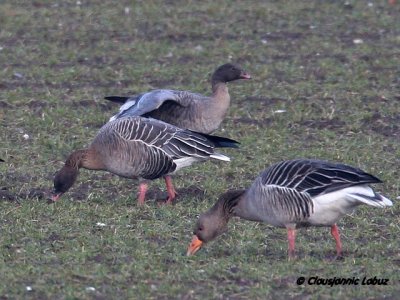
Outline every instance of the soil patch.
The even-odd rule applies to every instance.
[[[400,121],[400,115],[390,116],[384,116],[377,112],[372,115],[372,116],[364,118],[362,121],[363,126],[363,130],[368,132],[371,131],[377,133],[386,137],[394,137],[399,138],[399,127],[398,125]]]

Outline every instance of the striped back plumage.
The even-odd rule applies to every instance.
[[[263,185],[275,185],[294,189],[300,192],[306,192],[312,197],[331,192],[351,186],[365,184],[382,182],[377,178],[359,169],[347,165],[317,160],[303,159],[297,159],[279,162],[273,165],[261,173],[262,181]]]
[[[230,147],[235,147],[238,142],[228,139],[213,136],[213,140],[201,134],[179,128],[161,121],[155,119],[138,117],[126,117],[106,123],[100,130],[94,142],[103,154],[105,154],[107,160],[114,170],[126,169],[123,165],[131,166],[131,170],[132,176],[137,176],[149,179],[154,179],[170,173],[180,168],[177,164],[177,161],[188,159],[190,163],[185,164],[188,165],[195,161],[200,161],[212,158],[229,161],[229,158],[219,153],[214,153],[214,149],[221,146],[217,143],[220,139],[225,145],[220,147],[226,147],[226,143],[231,143]],[[119,175],[127,177],[129,172],[125,170],[125,173]]]

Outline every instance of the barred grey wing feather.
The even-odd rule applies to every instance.
[[[167,90],[155,90],[130,98],[125,104],[121,106],[119,113],[110,119],[111,120],[129,116],[145,116],[161,107],[165,102],[169,101],[174,102],[174,106],[187,106],[188,102],[184,95],[181,91]]]
[[[190,156],[192,157],[205,158],[209,156],[214,153],[213,148],[213,144],[209,141],[207,145],[201,136],[192,134],[188,131],[181,131],[183,132],[176,133],[170,141],[170,142],[163,145],[162,149],[168,153],[175,158],[180,158]]]
[[[261,197],[258,197],[256,201],[262,201],[267,203],[260,204],[259,207],[265,207],[266,213],[270,215],[270,217],[285,223],[292,223],[301,222],[307,219],[313,213],[314,207],[311,197],[307,192],[300,192],[294,189],[290,188],[273,185],[260,185],[254,187],[259,189]]]
[[[166,174],[172,173],[176,168],[176,164],[174,163],[172,158],[168,157],[165,152],[160,149],[156,148],[148,148],[144,149],[146,153],[142,153],[147,157],[145,168],[141,171],[140,177],[151,180],[158,178]]]
[[[149,145],[153,145],[159,147],[169,141],[177,130],[175,127],[169,126],[167,124],[157,120],[152,119],[148,119],[137,117],[128,117],[121,119],[117,122],[108,123],[108,127],[112,129],[120,135],[120,137],[127,141],[140,141]]]
[[[381,182],[378,178],[366,173],[362,170],[345,165],[316,160],[299,159],[297,160],[283,161],[272,166],[263,172],[261,176],[265,185],[271,184],[296,189],[297,191],[310,193],[311,197],[335,191],[344,188],[356,185]]]

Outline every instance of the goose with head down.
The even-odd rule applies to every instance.
[[[108,171],[126,178],[142,178],[148,180],[164,177],[166,183],[168,195],[167,203],[171,203],[176,194],[172,181],[169,175],[184,167],[189,166],[193,163],[213,159],[229,162],[230,158],[214,151],[216,147],[229,147],[236,148],[238,143],[231,139],[197,133],[179,128],[158,120],[138,117],[126,117],[105,124],[100,130],[88,148],[75,151],[69,156],[61,170],[57,172],[54,181],[53,201],[55,201],[73,185],[77,178],[80,168]],[[138,203],[143,205],[148,184],[144,180],[140,185]]]
[[[186,254],[191,255],[198,251],[204,243],[211,241],[226,230],[229,219],[233,216],[237,216],[247,220],[262,222],[287,229],[289,259],[294,257],[296,229],[307,226],[327,226],[331,228],[331,233],[336,242],[336,255],[341,257],[342,247],[337,222],[343,216],[350,213],[358,206],[363,204],[378,207],[392,206],[392,201],[373,190],[369,185],[381,182],[378,178],[359,169],[347,165],[318,160],[301,159],[278,162],[261,173],[247,190],[233,190],[223,194],[214,206],[208,211],[200,216],[195,228],[193,239]]]
[[[251,79],[250,75],[234,64],[228,63],[217,68],[211,78],[212,94],[210,97],[187,91],[160,89],[151,91],[140,95],[128,97],[110,96],[104,98],[113,102],[124,103],[121,107],[119,113],[112,117],[110,121],[127,116],[138,116],[155,118],[176,126],[182,128],[208,134],[218,129],[226,114],[230,105],[230,96],[228,90],[227,83],[239,79]]]

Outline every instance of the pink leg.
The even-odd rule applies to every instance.
[[[146,192],[147,192],[148,187],[147,183],[143,182],[139,184],[139,190],[138,205],[144,205]]]
[[[295,258],[295,236],[296,234],[295,229],[291,228],[287,228],[288,244],[288,256],[289,260]]]
[[[340,257],[342,254],[342,244],[340,238],[339,230],[337,225],[335,224],[331,226],[331,233],[336,242],[336,247],[337,257]]]
[[[167,174],[164,178],[165,180],[168,196],[166,203],[167,204],[172,204],[173,199],[175,198],[177,193],[176,192],[172,182],[172,178],[168,175]]]

